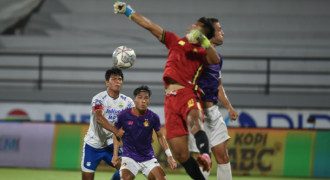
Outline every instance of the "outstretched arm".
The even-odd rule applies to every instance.
[[[219,80],[220,85],[219,83],[218,91],[219,89],[218,94],[218,98],[222,105],[227,109],[230,116],[230,120],[232,121],[237,119],[238,115],[234,108],[232,106],[226,94],[222,84],[221,77]]]
[[[127,16],[137,24],[151,32],[158,40],[161,40],[163,32],[163,28],[162,28],[158,25],[152,22],[152,21],[140,14],[135,12],[131,7],[124,2],[121,2],[117,1],[114,5],[114,11],[116,14],[119,13],[124,14]]]
[[[156,132],[158,139],[158,141],[161,146],[165,152],[168,158],[167,159],[168,162],[172,170],[173,169],[177,167],[177,164],[173,157],[171,152],[169,148],[166,140],[164,135],[163,134],[161,130],[160,130]]]

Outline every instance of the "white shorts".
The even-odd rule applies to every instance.
[[[204,130],[206,133],[209,139],[209,143],[210,151],[211,153],[211,148],[226,141],[227,140],[231,138],[229,137],[227,127],[224,121],[219,108],[217,105],[213,105],[212,107],[204,109],[204,113],[205,119],[203,124]],[[190,152],[199,152],[198,147],[197,149],[196,142],[194,137],[190,132],[189,137],[189,143],[188,147]]]
[[[156,158],[154,158],[150,160],[142,162],[137,162],[131,158],[127,157],[122,157],[122,159],[120,171],[124,169],[128,169],[136,178],[136,176],[140,170],[145,176],[145,177],[149,177],[148,176],[150,172],[154,167],[159,166],[160,168],[160,165]]]

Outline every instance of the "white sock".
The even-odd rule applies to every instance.
[[[232,176],[230,162],[226,163],[228,164],[218,164],[217,167],[217,180],[232,180]]]
[[[200,167],[200,169],[205,179],[208,180],[209,179],[210,171],[212,170],[207,171],[203,171],[202,167]]]

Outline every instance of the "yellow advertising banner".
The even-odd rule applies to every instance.
[[[286,130],[254,129],[238,129],[232,128],[228,131],[231,138],[228,144],[228,149],[231,163],[232,167],[232,173],[238,175],[262,175],[266,176],[277,175],[283,175],[283,167],[285,151],[286,137]]]

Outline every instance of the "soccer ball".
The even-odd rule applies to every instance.
[[[136,55],[133,49],[125,46],[120,46],[116,48],[113,53],[113,60],[114,64],[116,67],[124,69],[129,68],[133,65],[136,59]]]

